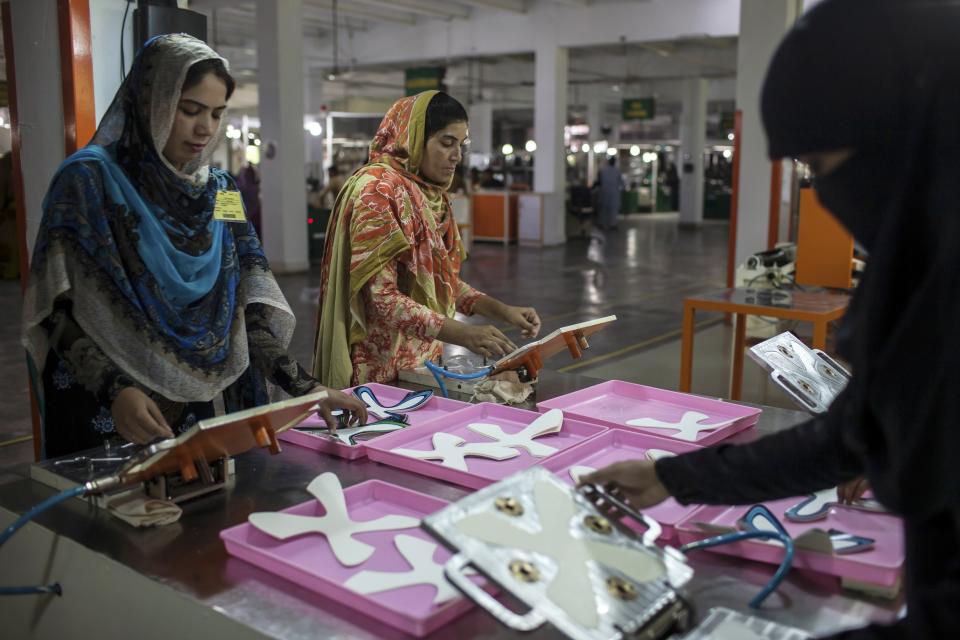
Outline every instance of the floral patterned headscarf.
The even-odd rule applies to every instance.
[[[370,162],[355,173],[340,192],[327,229],[327,240],[321,274],[321,293],[313,373],[327,386],[342,388],[349,385],[352,373],[350,347],[364,339],[367,333],[361,290],[370,279],[393,260],[397,260],[404,292],[417,302],[449,318],[455,314],[457,277],[464,254],[457,227],[453,222],[450,202],[444,188],[429,182],[418,174],[424,153],[426,109],[437,91],[427,91],[396,102],[385,116],[370,146]]]

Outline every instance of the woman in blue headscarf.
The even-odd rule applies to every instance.
[[[170,435],[214,414],[213,400],[222,394],[227,412],[268,402],[265,378],[295,396],[322,389],[286,352],[296,321],[269,268],[256,232],[249,221],[230,221],[222,214],[236,187],[228,173],[209,166],[209,159],[223,135],[223,114],[235,84],[223,59],[198,39],[181,34],[156,37],[143,47],[89,145],[66,159],[54,177],[45,200],[24,303],[24,340],[36,377],[43,416],[45,455],[53,457],[93,446],[115,433],[139,444]],[[337,391],[320,409],[330,423],[330,410],[341,407],[366,420],[364,404]]]

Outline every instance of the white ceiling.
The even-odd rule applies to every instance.
[[[535,5],[585,5],[626,0],[341,0],[337,1],[338,48],[337,65],[340,75],[336,83],[326,80],[334,65],[333,45],[333,0],[303,0],[304,70],[308,77],[307,91],[316,94],[314,102],[335,105],[390,101],[403,93],[404,69],[410,66],[446,66],[446,84],[453,95],[471,102],[482,99],[515,106],[533,105],[534,54],[429,61],[358,67],[347,55],[369,30],[391,24],[407,25],[431,21],[467,20],[477,11],[523,12]],[[658,94],[665,91],[668,99],[674,99],[670,86],[685,77],[715,78],[731,87],[719,97],[732,97],[732,79],[736,68],[736,38],[692,38],[667,42],[615,44],[570,50],[569,84],[571,106],[599,94],[603,99],[617,100],[621,97]],[[190,9],[208,14],[208,37],[212,45],[227,58],[242,88],[233,101],[237,109],[250,108],[256,104],[256,3],[221,0],[190,0]]]

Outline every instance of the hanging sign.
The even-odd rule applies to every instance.
[[[622,116],[623,120],[646,120],[654,118],[655,114],[655,99],[652,97],[644,98],[622,99]]]
[[[407,69],[405,73],[405,96],[411,96],[429,90],[442,90],[442,85],[445,74],[445,67],[421,67]]]

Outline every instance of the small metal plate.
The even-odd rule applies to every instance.
[[[63,490],[75,487],[94,479],[115,474],[143,447],[132,443],[125,443],[107,439],[104,445],[59,457],[39,461],[30,466],[29,474],[32,480],[58,490]],[[109,492],[107,496],[82,496],[81,499],[104,507],[109,499],[118,495],[138,492],[142,492],[142,487],[137,486],[117,488]]]
[[[785,332],[756,345],[749,350],[751,358],[770,373],[774,382],[783,389],[806,411],[816,414],[823,413],[849,382],[850,375],[843,367],[822,351],[809,348],[789,332]]]

